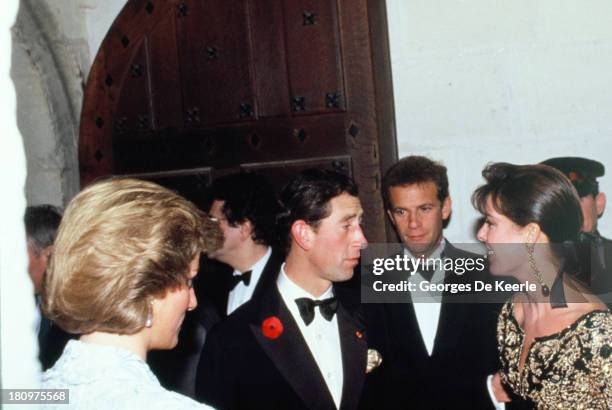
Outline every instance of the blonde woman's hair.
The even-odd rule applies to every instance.
[[[167,291],[184,285],[191,261],[202,252],[206,253],[218,249],[222,243],[222,234],[217,225],[193,204],[173,192],[154,183],[132,179],[114,179],[97,183],[86,188],[71,201],[63,215],[46,279],[43,302],[43,309],[48,318],[70,333],[83,334],[99,331],[123,334],[134,334],[145,325],[151,298],[163,296]]]

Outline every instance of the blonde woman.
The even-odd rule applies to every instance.
[[[200,253],[217,250],[221,243],[221,234],[216,224],[192,204],[169,190],[153,183],[131,179],[120,179],[101,182],[88,187],[71,201],[61,222],[47,278],[43,306],[48,317],[68,332],[80,335],[79,339],[69,342],[57,363],[43,375],[42,388],[69,389],[70,405],[57,405],[57,409],[176,409],[207,408],[186,397],[163,389],[146,363],[147,352],[154,349],[171,349],[176,346],[181,325],[187,311],[194,309],[198,304],[191,284],[198,271]]]

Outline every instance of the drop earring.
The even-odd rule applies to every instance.
[[[550,294],[550,290],[544,281],[541,273],[536,264],[534,255],[534,251],[535,245],[526,243],[525,245],[528,256],[530,267],[537,279],[541,287],[541,291],[544,297],[548,297]]]
[[[152,315],[153,317],[152,309],[153,311],[152,307],[153,303],[151,301],[149,304],[147,316],[145,323],[145,327],[150,328],[152,327]]]

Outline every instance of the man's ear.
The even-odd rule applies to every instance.
[[[240,234],[241,238],[243,241],[248,239],[252,237],[253,229],[253,227],[251,223],[247,218],[244,222],[238,224],[240,230]]]
[[[596,209],[598,218],[601,217],[604,212],[606,204],[606,197],[605,193],[601,192],[599,192],[597,196],[595,198]]]
[[[307,251],[311,249],[313,245],[314,237],[314,233],[311,226],[303,220],[296,220],[292,225],[290,230],[292,238],[297,245],[301,248]]]
[[[46,246],[48,247],[43,248],[39,255],[43,258],[44,258],[45,263],[45,267],[46,266],[53,250],[53,245]]]
[[[392,225],[394,226],[396,225],[391,210],[388,209],[386,212],[389,219]]]
[[[442,216],[443,220],[445,220],[449,217],[452,210],[452,201],[450,196],[447,196],[442,203]]]

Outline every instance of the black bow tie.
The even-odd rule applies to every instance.
[[[418,271],[421,275],[426,281],[431,282],[431,281],[436,270],[435,269],[434,264],[427,265],[427,264],[424,266],[420,266],[422,267]]]
[[[319,306],[320,313],[326,320],[331,321],[338,307],[338,300],[334,297],[322,300],[315,300],[307,298],[299,298],[295,300],[299,310],[300,314],[306,325],[308,325],[314,320],[315,312],[314,310],[315,306]]]
[[[230,279],[230,289],[234,289],[241,281],[244,282],[245,286],[248,286],[250,283],[252,272],[251,270],[245,272],[240,275],[233,275]]]

